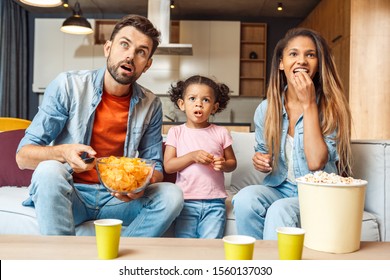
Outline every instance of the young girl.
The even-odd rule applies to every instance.
[[[175,224],[175,237],[194,238],[219,238],[223,236],[226,220],[225,199],[227,195],[224,185],[224,172],[232,172],[236,167],[236,159],[232,147],[232,139],[226,128],[209,123],[209,116],[224,110],[230,98],[228,94],[230,89],[224,84],[219,84],[209,78],[201,76],[193,76],[184,81],[180,81],[170,89],[170,99],[178,108],[186,113],[187,120],[184,124],[173,127],[168,131],[164,159],[164,168],[167,173],[177,173],[176,184],[182,188],[184,195],[184,207]]]
[[[252,236],[258,239],[276,239],[276,228],[280,226],[299,226],[299,209],[297,187],[295,179],[317,170],[345,174],[350,174],[350,146],[351,116],[338,73],[327,43],[317,32],[308,29],[298,28],[289,31],[282,40],[278,42],[273,55],[270,77],[270,81],[267,92],[267,99],[260,104],[256,110],[254,119],[257,144],[253,158],[253,163],[256,170],[268,173],[264,180],[263,185],[254,185],[243,188],[233,199],[233,203],[238,233]]]

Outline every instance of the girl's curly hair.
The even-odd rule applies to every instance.
[[[211,79],[203,76],[198,75],[194,75],[183,81],[178,81],[175,85],[171,85],[171,89],[169,91],[170,99],[175,105],[179,109],[178,105],[177,103],[179,99],[184,99],[185,92],[188,87],[193,84],[203,84],[208,86],[213,89],[214,94],[216,102],[219,103],[219,107],[215,113],[218,113],[222,111],[226,108],[230,98],[229,94],[230,90],[227,85],[222,83],[218,83]]]

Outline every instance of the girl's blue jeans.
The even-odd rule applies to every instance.
[[[208,199],[206,200],[185,200],[183,209],[175,222],[175,236],[182,238],[221,238],[223,237],[226,221],[226,214],[225,199]]]

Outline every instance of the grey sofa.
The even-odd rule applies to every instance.
[[[366,195],[365,210],[362,222],[362,241],[390,241],[390,182],[389,178],[390,170],[390,141],[362,141],[353,143],[352,147],[355,160],[353,165],[354,177],[368,180]],[[0,234],[23,234],[40,235],[34,209],[21,206],[22,201],[28,197],[27,182],[23,185],[7,184],[6,180],[0,180],[3,184],[0,188]],[[253,147],[255,143],[254,133],[246,133],[232,132],[233,140],[233,148],[237,158],[238,166],[234,172],[225,174],[225,183],[227,191],[230,195],[226,203],[228,211],[228,216],[225,235],[236,233],[235,220],[231,205],[231,197],[240,189],[248,185],[259,183],[263,180],[264,175],[254,169],[252,165]],[[77,235],[94,235],[93,221],[89,221],[77,227],[76,231]],[[0,136],[0,147],[14,154],[18,141],[22,135],[19,131],[18,139],[13,139],[10,147],[6,148],[1,142],[1,137],[6,133],[14,138],[10,132],[2,132]],[[7,156],[6,163],[13,162],[14,158]],[[0,170],[0,176],[5,176],[7,170]],[[171,232],[167,232],[166,236],[172,236]],[[26,175],[31,177],[31,172]],[[3,165],[3,169],[9,166]]]

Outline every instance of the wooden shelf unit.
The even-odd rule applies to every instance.
[[[240,59],[240,96],[261,97],[265,97],[266,71],[266,54],[267,38],[267,24],[263,23],[241,23]],[[256,53],[256,58],[250,58],[252,52]]]

